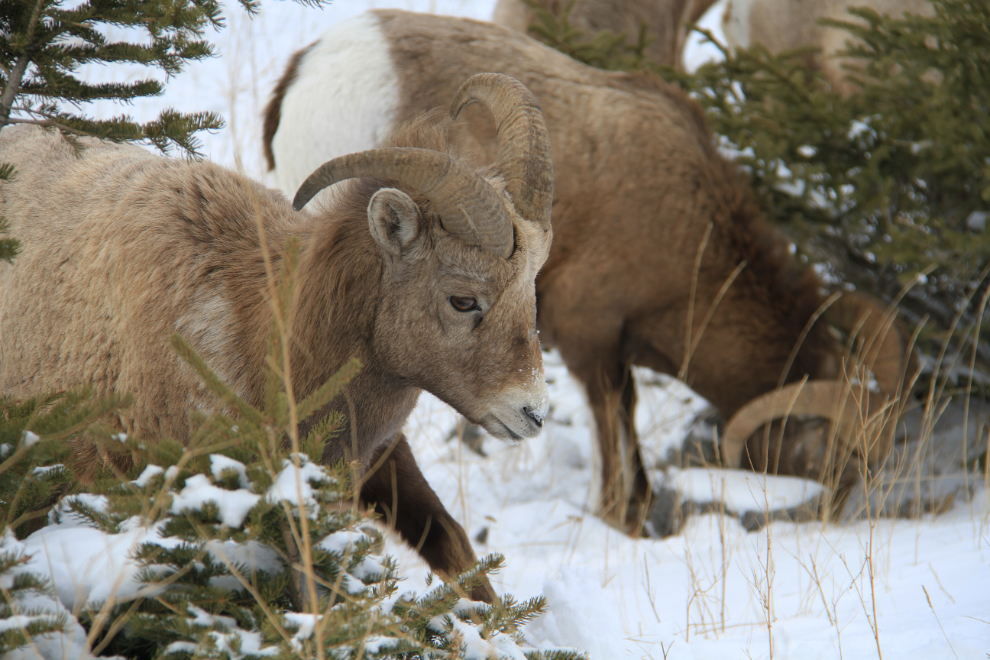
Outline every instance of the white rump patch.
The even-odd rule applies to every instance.
[[[722,25],[726,40],[732,48],[748,48],[750,44],[750,17],[754,0],[728,0],[725,7],[725,13],[723,14]]]
[[[325,33],[300,62],[297,76],[283,99],[279,125],[272,144],[276,164],[275,179],[278,186],[291,198],[306,177],[326,161],[338,156],[377,147],[391,132],[401,89],[393,66],[387,40],[375,15],[366,13],[337,23]]]

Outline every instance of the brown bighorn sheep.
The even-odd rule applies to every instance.
[[[296,213],[282,194],[215,165],[156,157],[142,149],[85,139],[80,155],[59,134],[25,126],[5,129],[0,136],[0,159],[15,165],[18,175],[0,187],[0,210],[25,248],[13,265],[0,265],[0,393],[20,397],[89,381],[101,392],[135,392],[135,404],[121,421],[123,429],[142,437],[189,438],[188,411],[221,405],[169,347],[168,335],[177,331],[247,402],[262,404],[265,354],[271,319],[258,226],[278,268],[281,248],[292,235],[302,239],[293,327],[292,384],[297,397],[305,397],[355,355],[364,368],[332,406],[349,418],[343,441],[327,444],[323,461],[357,460],[366,466],[384,463],[361,487],[362,500],[376,504],[435,571],[455,575],[475,561],[469,540],[426,483],[400,431],[422,388],[428,390],[498,437],[520,439],[539,433],[548,404],[536,325],[535,276],[549,253],[552,168],[545,126],[533,94],[512,78],[490,74],[474,77],[450,95],[454,115],[475,99],[490,110],[498,124],[498,162],[479,174],[447,155],[443,132],[425,122],[397,134],[393,147],[346,155],[321,165],[301,186],[293,204],[298,210],[319,191],[341,180],[361,179],[339,188],[333,203],[314,214]],[[489,599],[495,594],[486,584],[474,596]]]
[[[727,0],[722,22],[723,29],[728,45],[734,48],[745,48],[760,43],[773,53],[779,53],[807,46],[816,47],[821,51],[809,57],[809,66],[821,69],[826,78],[836,91],[846,96],[855,91],[858,85],[846,78],[846,67],[855,66],[855,59],[838,57],[837,53],[845,49],[848,41],[854,41],[846,30],[818,25],[818,19],[830,19],[863,24],[863,20],[847,12],[852,7],[865,7],[889,16],[901,16],[909,13],[932,17],[933,9],[929,0]]]
[[[716,0],[576,0],[569,14],[570,23],[590,36],[607,29],[615,34],[624,33],[630,41],[635,41],[643,24],[647,29],[647,37],[652,40],[644,52],[647,58],[655,63],[681,68],[681,55],[688,35],[686,25],[698,21]],[[499,0],[495,7],[492,22],[526,33],[530,24],[538,23],[535,11],[522,0]],[[535,4],[555,15],[560,15],[569,4],[569,0],[538,0]]]
[[[728,419],[753,398],[806,376],[841,383],[843,348],[817,314],[825,301],[815,273],[794,263],[785,240],[762,218],[744,177],[716,151],[699,107],[678,90],[653,77],[603,71],[582,65],[520,33],[478,21],[379,9],[340,23],[295,57],[276,89],[266,116],[265,147],[281,188],[292,190],[305,168],[346,146],[372,146],[397,123],[438,106],[455,90],[459,78],[484,69],[515,76],[533,89],[547,120],[555,162],[554,246],[537,282],[538,320],[544,344],[558,347],[570,371],[584,384],[595,419],[602,463],[601,512],[613,523],[635,530],[646,516],[651,491],[641,460],[633,421],[636,396],[631,367],[638,365],[681,377]],[[468,108],[451,130],[461,151],[495,159],[494,131],[490,120]],[[861,297],[841,297],[827,313],[850,333],[863,323],[880,328],[881,310]],[[874,332],[869,339],[884,346],[884,354],[906,355],[899,333]],[[900,362],[880,382],[899,382]]]

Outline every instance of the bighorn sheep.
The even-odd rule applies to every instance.
[[[349,418],[343,441],[327,444],[323,461],[357,460],[366,466],[384,464],[362,484],[361,497],[389,515],[402,537],[416,547],[435,571],[456,575],[475,561],[469,540],[426,483],[400,430],[423,388],[431,392],[499,438],[523,439],[538,434],[549,405],[536,326],[535,276],[549,252],[552,169],[546,129],[536,101],[523,85],[503,75],[477,75],[451,94],[453,115],[477,99],[498,121],[498,160],[494,167],[477,173],[448,155],[443,132],[423,122],[397,134],[391,147],[346,155],[323,164],[302,184],[292,206],[281,194],[213,164],[158,158],[139,148],[84,139],[81,154],[59,134],[25,126],[5,129],[0,136],[0,161],[15,165],[17,176],[0,187],[0,211],[24,247],[14,265],[0,265],[0,393],[20,397],[89,381],[101,392],[135,392],[135,404],[120,421],[123,429],[140,437],[189,439],[188,412],[221,405],[169,347],[168,335],[177,331],[248,403],[262,404],[265,353],[271,320],[260,240],[265,239],[277,269],[287,237],[301,237],[297,300],[293,310],[292,384],[297,397],[305,397],[355,355],[364,368],[331,406]],[[339,188],[334,202],[313,215],[293,212],[334,182],[360,178]],[[494,593],[487,584],[473,595],[490,600]]]
[[[681,56],[687,36],[687,25],[698,21],[716,0],[575,0],[569,14],[570,23],[590,36],[607,29],[615,34],[624,33],[630,41],[635,41],[642,25],[646,25],[646,36],[652,40],[645,50],[646,57],[651,61],[677,68],[681,67]],[[535,11],[522,0],[499,0],[494,10],[492,22],[526,33],[530,25],[538,22]],[[569,0],[538,0],[535,4],[555,15],[560,15],[569,4]]]
[[[345,149],[372,146],[397,123],[440,105],[464,75],[483,70],[503,72],[523,80],[537,96],[547,121],[555,163],[554,246],[537,282],[538,322],[544,345],[557,346],[570,371],[583,383],[595,418],[602,465],[601,513],[614,523],[635,531],[646,515],[651,491],[641,460],[633,421],[636,396],[631,367],[638,365],[681,377],[728,419],[755,397],[807,376],[841,386],[843,349],[819,314],[825,300],[815,273],[794,263],[787,243],[761,217],[745,178],[716,151],[699,107],[677,89],[649,76],[601,71],[581,64],[517,32],[478,21],[380,9],[337,24],[317,42],[295,56],[274,93],[266,116],[265,147],[280,187],[291,191],[307,167]],[[902,336],[880,322],[886,316],[867,298],[842,297],[826,312],[850,334],[864,324],[885,354],[907,355]],[[451,129],[460,151],[495,158],[492,122],[469,108]],[[898,360],[880,380],[891,397],[898,392],[903,360]]]
[[[819,19],[830,19],[863,24],[863,20],[847,12],[849,8],[864,6],[884,15],[901,16],[908,13],[929,16],[934,15],[930,0],[727,0],[722,22],[724,34],[730,47],[745,48],[760,43],[772,53],[780,53],[806,46],[817,47],[821,51],[809,57],[809,65],[820,69],[836,91],[846,96],[856,90],[856,83],[846,79],[846,67],[855,66],[855,60],[836,56],[852,38],[846,30],[818,25]]]

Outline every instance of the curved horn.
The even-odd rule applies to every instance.
[[[889,423],[898,416],[899,408],[888,397],[881,394],[871,396],[867,387],[838,380],[802,380],[764,394],[752,400],[735,413],[724,429],[721,449],[724,464],[729,467],[742,467],[743,450],[747,441],[757,429],[775,419],[802,415],[822,417],[831,420],[841,446],[854,445],[871,462],[882,460],[890,451],[896,424]]]
[[[726,425],[723,435],[721,452],[723,457],[723,464],[729,467],[741,467],[743,451],[747,439],[760,427],[776,418],[801,415],[813,415],[835,420],[845,416],[840,406],[844,406],[844,395],[847,391],[842,382],[837,380],[802,380],[768,392],[750,401],[736,412]]]
[[[913,376],[917,368],[915,355],[907,346],[906,333],[896,317],[896,311],[884,309],[880,302],[867,295],[851,292],[844,292],[827,311],[828,318],[836,327],[846,333],[863,339],[863,348],[857,360],[873,373],[881,392],[891,395],[898,393]]]
[[[431,201],[440,216],[445,229],[471,245],[505,259],[512,254],[513,240],[511,219],[501,197],[487,181],[446,154],[432,150],[413,148],[386,148],[353,153],[336,158],[322,165],[303,182],[293,199],[293,208],[298,211],[318,193],[334,183],[352,178],[369,176],[392,181],[419,191]]]
[[[484,104],[494,116],[498,138],[497,167],[506,180],[506,188],[521,216],[540,225],[545,231],[549,231],[553,196],[553,171],[549,136],[539,104],[530,90],[516,79],[501,74],[481,73],[470,77],[455,94],[450,111],[452,119],[456,119],[464,107],[475,100]]]

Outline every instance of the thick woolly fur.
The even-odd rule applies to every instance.
[[[446,233],[426,199],[411,191],[418,217],[384,228],[383,246],[369,232],[370,201],[387,183],[367,179],[342,184],[333,205],[314,214],[294,212],[283,195],[215,165],[156,157],[139,148],[84,140],[79,155],[59,133],[21,126],[5,129],[0,140],[0,159],[15,165],[18,175],[0,187],[0,215],[11,221],[11,234],[22,240],[23,252],[12,265],[0,264],[0,393],[21,397],[92,381],[99,392],[133,391],[137,402],[121,421],[123,430],[145,438],[189,438],[189,411],[215,409],[218,403],[168,345],[171,332],[180,333],[219,375],[252,404],[261,404],[264,356],[272,318],[259,239],[259,218],[278,273],[282,249],[291,235],[302,238],[298,299],[294,312],[294,388],[300,398],[319,386],[350,357],[358,357],[366,366],[349,388],[361,462],[397,434],[423,387],[498,435],[531,436],[534,432],[516,409],[546,409],[541,356],[535,329],[534,279],[548,249],[542,232],[516,216],[516,250],[507,261],[470,247]],[[395,144],[430,141],[426,146],[443,149],[442,130],[432,128],[397,137]],[[458,313],[448,301],[451,295],[477,298],[481,311]],[[328,446],[326,460],[344,459],[344,444]],[[347,412],[343,398],[334,405]]]
[[[824,299],[815,273],[794,263],[787,243],[763,218],[744,177],[717,152],[698,105],[656,77],[602,71],[582,65],[520,33],[477,21],[380,9],[364,15],[359,24],[375,53],[386,44],[390,52],[390,73],[374,75],[400,79],[395,122],[445,104],[462,79],[478,71],[495,71],[518,78],[535,93],[547,122],[554,161],[553,250],[537,281],[540,331],[544,343],[558,347],[570,371],[584,384],[595,417],[603,462],[603,511],[620,524],[628,500],[630,521],[642,515],[650,492],[640,461],[634,425],[635,390],[630,368],[635,364],[682,377],[727,418],[754,397],[800,377],[834,378],[839,370],[841,349],[824,322],[811,323]],[[348,117],[322,114],[300,124],[281,123],[277,131],[310,136],[306,152],[274,150],[276,168],[289,161],[317,162],[335,154],[329,134],[350,132]],[[459,153],[474,153],[482,163],[495,159],[494,125],[482,107],[468,106],[451,130]],[[340,59],[317,76],[304,57],[292,87],[311,91],[333,79],[353,76]],[[354,35],[356,27],[342,22],[321,39],[336,42],[338,33]],[[360,53],[348,53],[347,61],[360,61]]]
[[[818,24],[819,19],[829,19],[864,24],[863,20],[847,12],[851,7],[867,7],[881,14],[900,16],[907,13],[933,16],[933,9],[929,0],[727,0],[722,20],[723,30],[729,45],[734,48],[746,48],[760,43],[773,53],[781,53],[803,47],[812,47],[820,50],[808,56],[809,64],[821,69],[826,78],[838,92],[847,95],[857,90],[855,83],[846,79],[849,67],[856,68],[856,59],[837,57],[838,53],[848,47],[851,37],[847,31]]]

